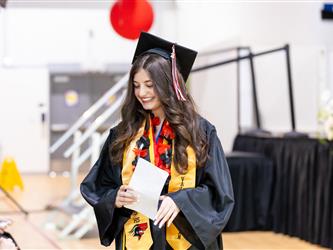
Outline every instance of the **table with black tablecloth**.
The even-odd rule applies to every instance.
[[[272,160],[273,166],[273,184],[271,196],[272,200],[269,213],[271,216],[267,217],[270,230],[277,232],[298,237],[307,241],[327,247],[333,248],[333,143],[309,138],[285,138],[259,137],[242,135],[238,135],[235,139],[233,149],[234,151],[257,152]]]
[[[272,195],[273,179],[273,165],[271,160],[258,153],[238,152],[232,152],[225,155],[228,163],[233,184],[235,204],[229,221],[224,230],[225,231],[233,232],[238,231],[261,230],[269,229],[269,215]]]

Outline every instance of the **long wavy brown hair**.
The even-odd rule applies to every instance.
[[[144,69],[148,74],[153,83],[155,92],[159,98],[165,115],[165,119],[168,121],[176,136],[174,140],[174,161],[176,168],[179,173],[186,173],[188,161],[186,149],[188,145],[194,149],[196,156],[196,161],[197,167],[203,167],[206,161],[208,153],[207,146],[207,139],[199,125],[199,116],[195,108],[194,102],[191,96],[186,90],[185,84],[181,74],[177,71],[179,82],[183,93],[185,93],[186,101],[182,101],[178,100],[172,84],[171,62],[156,54],[149,53],[139,56],[135,61],[131,68],[128,85],[128,92],[121,111],[122,117],[121,123],[117,126],[116,133],[116,139],[111,142],[110,149],[110,153],[113,162],[121,164],[124,151],[126,147],[133,139],[144,121],[149,119],[149,110],[144,110],[141,104],[137,99],[134,93],[133,79],[135,75],[140,69]]]

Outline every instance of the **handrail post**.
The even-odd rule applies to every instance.
[[[92,139],[92,145],[91,162],[91,166],[98,160],[100,152],[100,145],[101,137],[100,133],[96,132],[94,133],[93,133],[91,137]]]
[[[121,94],[121,95],[115,103],[95,120],[90,126],[83,134],[78,141],[70,146],[64,153],[64,157],[68,157],[73,153],[75,149],[84,143],[85,140],[89,138],[94,131],[114,113],[122,104],[124,99],[127,92],[127,91],[128,90],[124,89]]]
[[[288,79],[289,97],[291,115],[292,131],[295,131],[296,129],[295,119],[294,102],[293,96],[292,81],[291,69],[290,54],[290,48],[289,44],[286,44],[285,46],[286,58],[286,62]]]
[[[77,185],[78,169],[77,162],[80,156],[80,151],[81,153],[80,147],[73,152],[71,159],[71,194],[77,187],[76,183]],[[74,143],[79,140],[79,139],[82,135],[82,132],[78,130],[74,134],[74,139],[73,141]]]
[[[253,55],[252,51],[250,51],[249,56],[250,67],[251,73],[252,84],[253,100],[255,112],[255,119],[257,127],[260,131],[261,127],[261,124],[259,112],[257,96],[256,82],[254,66]]]

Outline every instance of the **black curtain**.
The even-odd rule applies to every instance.
[[[325,247],[333,248],[333,219],[332,215],[333,211],[333,144],[330,142],[306,138],[261,138],[250,136],[238,135],[234,142],[233,150],[239,151],[254,152],[260,153],[273,160],[274,177],[272,193],[273,200],[271,208],[272,222],[271,227],[273,231],[297,237],[313,243],[319,244]]]
[[[229,167],[233,185],[235,204],[230,218],[224,230],[231,232],[237,231],[264,230],[270,229],[270,209],[272,202],[272,192],[273,170],[272,161],[260,154],[255,153],[237,152],[232,152],[231,154],[227,154],[226,157]]]

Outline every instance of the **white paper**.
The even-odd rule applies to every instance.
[[[129,183],[129,187],[133,188],[139,196],[139,201],[130,205],[126,205],[127,208],[134,210],[143,214],[151,219],[155,217],[157,212],[159,199],[160,195],[169,173],[157,167],[144,159],[139,158],[133,174]]]

